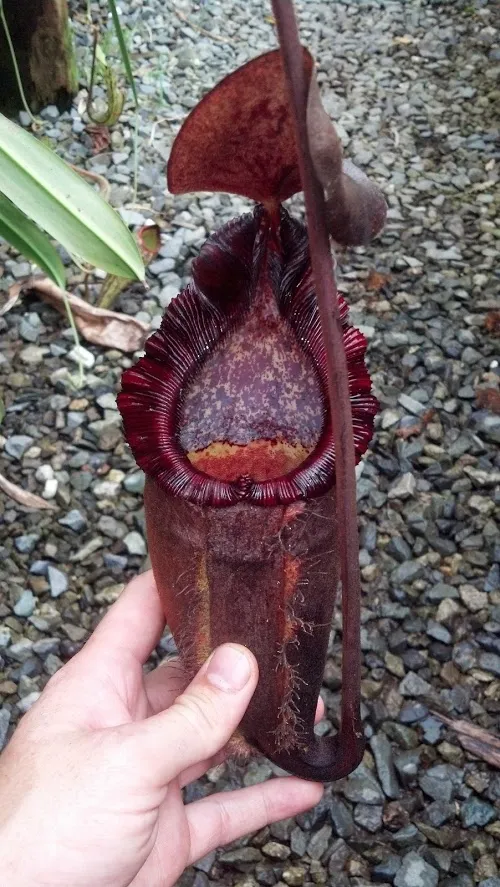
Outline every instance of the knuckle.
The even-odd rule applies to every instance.
[[[179,716],[185,720],[189,729],[195,730],[198,735],[206,739],[207,730],[211,735],[221,723],[221,713],[217,710],[217,706],[209,692],[204,692],[198,687],[196,692],[182,693],[177,699],[175,703]]]
[[[233,818],[222,797],[217,808],[217,820],[214,837],[218,845],[227,843],[227,836],[231,834],[234,828],[234,822]]]

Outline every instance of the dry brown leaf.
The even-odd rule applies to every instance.
[[[376,271],[375,269],[371,269],[369,273],[365,285],[367,290],[377,292],[384,288],[388,284],[390,280],[390,276]]]
[[[423,425],[420,423],[416,423],[416,424],[409,426],[397,429],[395,432],[395,436],[401,439],[406,440],[413,436],[420,434],[423,429]]]
[[[107,126],[91,124],[87,124],[86,130],[91,138],[93,155],[96,155],[109,147],[111,140],[109,129]]]
[[[494,336],[500,336],[500,310],[490,310],[486,316],[485,321],[485,326],[488,332],[489,332]]]
[[[105,309],[98,308],[90,305],[78,297],[64,292],[48,278],[34,278],[25,285],[23,289],[38,293],[42,299],[54,307],[62,314],[66,313],[64,297],[65,294],[71,306],[77,328],[86,341],[109,348],[115,348],[125,352],[132,352],[141,350],[150,331],[149,326],[135,318]]]
[[[23,489],[10,481],[0,474],[0,488],[5,494],[18,503],[27,507],[37,509],[56,510],[57,506],[53,503]]]
[[[111,186],[105,177],[89,170],[70,164],[71,167],[77,174],[86,179],[97,184],[104,200],[108,203],[111,190]]]
[[[0,316],[5,315],[17,302],[22,289],[23,289],[24,283],[18,283],[14,284],[9,287],[7,300],[0,309]]]
[[[414,424],[410,426],[402,428],[396,430],[395,435],[396,436],[405,440],[413,436],[420,434],[434,416],[435,411],[432,407],[423,413],[420,420]]]
[[[457,720],[449,718],[436,711],[432,713],[447,726],[456,732],[459,741],[463,748],[488,763],[493,767],[500,768],[500,738],[494,734],[467,721],[458,719]]]
[[[493,388],[480,388],[476,390],[476,397],[478,405],[500,416],[500,390]]]

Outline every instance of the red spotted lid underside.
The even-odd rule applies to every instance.
[[[174,142],[168,163],[167,173],[169,190],[174,194],[199,191],[224,191],[241,195],[273,208],[302,189],[294,127],[281,53],[275,49],[250,61],[226,77],[200,101],[187,117]],[[314,73],[314,61],[308,50],[302,47],[302,63],[308,94],[305,112],[309,131],[311,156],[325,195],[327,224],[331,236],[342,245],[356,245],[367,243],[382,229],[386,214],[386,203],[380,191],[351,161],[343,159],[341,144],[331,120],[322,105]]]

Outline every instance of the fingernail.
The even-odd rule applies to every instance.
[[[206,675],[208,681],[217,688],[225,692],[234,692],[242,690],[249,680],[251,675],[251,665],[247,656],[235,647],[227,644],[218,648],[214,653],[208,664]]]

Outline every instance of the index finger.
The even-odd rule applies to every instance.
[[[158,643],[165,627],[165,618],[154,580],[152,571],[150,570],[134,578],[126,587],[118,599],[111,607],[85,645],[86,654],[97,657],[125,651],[132,654],[137,661],[144,664]]]

